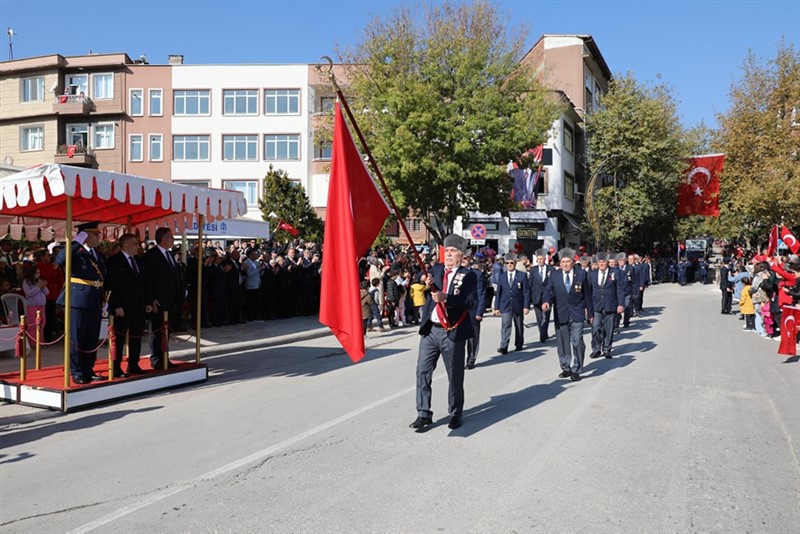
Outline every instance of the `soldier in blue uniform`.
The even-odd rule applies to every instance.
[[[630,323],[630,319],[632,314],[632,285],[633,269],[626,263],[627,255],[623,252],[617,253],[617,268],[619,272],[619,282],[623,285],[624,293],[623,312],[618,314],[616,325],[618,330],[622,321],[624,327],[628,327]]]
[[[678,264],[678,281],[680,286],[685,286],[687,282],[687,274],[688,262],[685,258],[681,258]]]
[[[93,370],[96,358],[102,319],[102,309],[104,302],[104,293],[103,289],[106,272],[105,262],[102,254],[95,248],[100,239],[99,220],[77,225],[78,232],[71,243],[72,257],[71,272],[68,281],[71,288],[71,300],[70,304],[71,324],[70,371],[74,382],[78,384],[87,384],[93,380],[101,380],[105,378],[94,374]],[[66,247],[58,255],[56,262],[64,268],[66,261]],[[65,291],[56,300],[59,305],[65,306]]]

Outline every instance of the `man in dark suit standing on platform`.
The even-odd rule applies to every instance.
[[[100,239],[99,221],[94,221],[75,226],[78,231],[71,244],[72,255],[71,270],[67,281],[71,287],[70,310],[71,317],[70,332],[71,337],[70,358],[70,369],[74,383],[86,384],[94,380],[100,380],[105,378],[93,372],[96,359],[102,318],[102,309],[104,302],[104,282],[106,275],[106,265],[102,254],[95,249]],[[64,268],[66,263],[66,247],[58,255],[56,262]],[[65,306],[65,291],[57,298],[57,304]]]
[[[590,286],[587,282],[587,271],[574,268],[575,250],[565,248],[558,252],[560,269],[553,272],[545,287],[543,309],[554,308],[554,319],[556,326],[557,348],[561,369],[560,378],[570,378],[573,382],[581,379],[580,375],[583,365],[585,350],[583,331],[586,316],[593,318],[593,312]]]
[[[114,358],[114,374],[118,377],[124,376],[121,365],[127,334],[128,338],[128,352],[127,375],[135,375],[144,373],[139,364],[142,337],[145,321],[145,313],[150,311],[151,307],[145,303],[145,292],[142,268],[137,257],[139,250],[138,240],[134,234],[126,233],[119,238],[120,252],[110,257],[107,262],[108,275],[105,288],[109,291],[109,314],[114,317],[114,327],[116,347]]]
[[[146,302],[151,308],[149,318],[151,334],[151,365],[154,370],[163,369],[165,364],[170,367],[175,365],[164,359],[164,347],[167,341],[163,339],[162,324],[163,312],[171,310],[178,300],[179,285],[178,281],[177,266],[171,253],[171,248],[174,241],[172,231],[168,228],[159,228],[155,235],[156,246],[146,252],[143,259]]]
[[[421,336],[416,373],[416,404],[418,416],[409,426],[419,431],[432,423],[431,398],[431,386],[433,373],[440,355],[444,362],[448,377],[449,387],[448,393],[449,429],[455,429],[461,426],[464,400],[463,388],[466,341],[474,335],[473,325],[469,315],[477,300],[477,278],[473,269],[459,265],[468,246],[468,241],[458,235],[450,234],[444,239],[444,264],[435,264],[423,279],[427,287],[425,304],[423,308],[419,332]]]
[[[551,312],[550,310],[544,311],[542,307],[543,302],[543,292],[544,286],[552,273],[553,268],[546,263],[546,253],[543,248],[535,252],[536,260],[536,264],[531,268],[529,282],[531,295],[530,302],[535,311],[539,336],[539,340],[542,344],[547,341],[549,337],[548,332]]]
[[[529,314],[530,302],[530,289],[528,285],[528,274],[516,270],[517,256],[513,253],[507,253],[504,259],[506,267],[506,271],[498,276],[498,281],[494,305],[494,315],[502,317],[500,347],[496,350],[502,354],[508,353],[512,324],[514,328],[515,349],[518,351],[522,349],[524,344],[524,315]]]
[[[613,333],[617,315],[624,311],[624,302],[625,296],[623,283],[619,280],[620,270],[609,268],[609,254],[605,252],[598,252],[596,256],[599,268],[590,272],[588,276],[592,299],[592,306],[594,311],[592,326],[592,352],[589,358],[597,358],[601,356],[608,358],[612,357],[611,350],[613,342]]]

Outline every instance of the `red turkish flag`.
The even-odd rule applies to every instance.
[[[720,217],[719,198],[720,182],[719,177],[722,171],[725,158],[724,154],[694,156],[688,160],[689,166],[686,178],[679,186],[677,212],[678,216],[697,215]]]
[[[323,244],[325,257],[322,272],[320,322],[328,326],[337,338],[353,362],[359,362],[365,355],[358,266],[359,257],[370,248],[383,226],[389,214],[387,205],[365,167],[362,159],[354,144],[337,102],[335,106],[335,117],[328,200]]]
[[[778,354],[790,356],[797,356],[797,351],[796,337],[797,335],[797,322],[800,317],[800,308],[789,306],[782,306],[781,325],[781,338],[778,350]]]
[[[278,228],[286,231],[292,235],[293,237],[297,236],[299,232],[298,231],[294,226],[289,223],[284,222],[280,220],[278,227]]]
[[[769,235],[768,243],[766,253],[766,257],[772,257],[776,252],[778,248],[778,237],[779,235],[778,230],[778,226],[774,225]]]
[[[797,239],[787,227],[783,226],[780,235],[781,239],[786,245],[793,254],[797,254],[800,249],[800,244]]]

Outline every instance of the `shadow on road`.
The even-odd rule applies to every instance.
[[[85,430],[94,427],[134,414],[143,413],[161,409],[161,405],[133,410],[124,410],[90,414],[80,418],[62,422],[52,419],[48,419],[33,427],[29,427],[22,431],[16,432],[8,428],[2,430],[7,433],[2,435],[3,449],[32,442],[60,433]],[[28,453],[20,453],[14,458],[8,458],[4,455],[0,455],[0,464],[20,461],[35,456]],[[66,413],[61,417],[69,417]]]
[[[523,346],[522,351],[510,351],[505,354],[496,354],[483,361],[476,362],[476,368],[507,363],[523,363],[534,359],[545,354],[546,350],[543,348],[531,349]]]

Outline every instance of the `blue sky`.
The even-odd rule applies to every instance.
[[[10,27],[14,29],[13,48],[14,59],[51,54],[82,55],[91,50],[101,53],[125,52],[134,59],[144,54],[151,63],[165,63],[168,54],[184,54],[186,64],[289,63],[314,63],[321,55],[333,55],[337,45],[347,47],[357,42],[370,17],[387,15],[399,5],[418,2],[341,0],[337,1],[193,0],[78,0],[74,1],[0,0],[0,27],[5,32]],[[539,1],[507,0],[496,2],[512,29],[523,23],[529,28],[525,45],[530,46],[544,33],[592,34],[613,73],[632,72],[641,83],[653,83],[658,76],[672,88],[684,126],[694,126],[702,120],[709,126],[716,126],[716,114],[728,110],[728,94],[732,80],[740,78],[742,61],[750,49],[762,60],[773,57],[782,38],[796,49],[800,47],[800,0],[728,1],[587,1]],[[8,38],[0,51],[0,60],[9,60]]]

